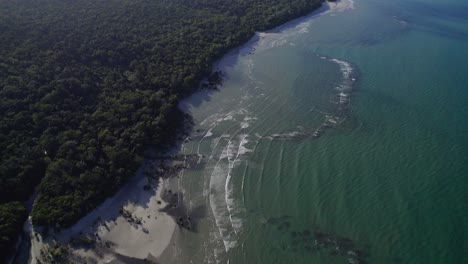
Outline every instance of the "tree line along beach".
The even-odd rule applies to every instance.
[[[84,0],[75,2],[43,1],[1,2],[0,14],[2,28],[1,68],[2,148],[0,193],[2,228],[2,259],[10,254],[28,212],[19,201],[25,201],[33,195],[35,199],[30,213],[33,223],[53,232],[71,226],[110,196],[114,195],[139,167],[149,146],[162,151],[174,145],[184,126],[190,119],[177,108],[177,102],[197,90],[198,83],[210,73],[212,63],[229,50],[247,41],[257,31],[268,29],[310,12],[320,6],[321,1],[235,1],[231,2],[198,0],[194,1],[88,1]]]

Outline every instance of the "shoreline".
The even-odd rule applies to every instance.
[[[251,49],[255,47],[263,37],[264,38],[272,35],[281,33],[285,31],[296,27],[302,23],[328,13],[328,12],[333,10],[342,11],[349,9],[354,9],[354,0],[342,0],[330,1],[324,0],[321,6],[316,9],[308,14],[298,17],[280,25],[271,29],[264,31],[257,31],[254,36],[245,43],[234,48],[229,51],[223,56],[219,59],[213,63],[213,72],[217,70],[221,66],[227,65],[222,61],[226,61],[228,57],[233,57],[239,54],[245,55],[249,55]]]
[[[269,30],[263,31],[257,31],[253,37],[243,44],[232,49],[219,59],[214,61],[212,65],[212,72],[221,71],[223,75],[223,82],[230,77],[225,75],[224,69],[237,62],[237,56],[242,55],[244,56],[253,55],[252,49],[255,51],[260,42],[273,37],[283,32],[294,28],[313,19],[326,14],[331,11],[341,12],[350,9],[354,9],[354,0],[340,0],[330,1],[324,0],[321,6],[308,14],[296,18]],[[198,89],[189,96],[184,98],[179,102],[178,107],[180,109],[185,113],[190,114],[190,106],[194,105],[198,106],[203,101],[209,100],[210,94],[211,94],[220,90],[214,89]],[[192,131],[190,131],[188,136],[192,136]],[[205,77],[200,84],[206,81]]]
[[[253,37],[247,42],[230,51],[224,56],[213,64],[213,71],[222,71],[224,76],[229,80],[229,77],[224,70],[232,65],[237,63],[239,57],[252,55],[251,50],[257,48],[261,44],[262,38],[274,38],[279,35],[284,36],[287,31],[290,30],[296,31],[296,29],[299,25],[304,24],[308,25],[310,21],[320,16],[327,14],[330,12],[340,12],[352,8],[349,0],[343,0],[332,3],[323,3],[323,6],[307,15],[297,18],[279,26],[269,30],[260,32],[256,32],[254,37]],[[198,91],[188,98],[180,102],[180,108],[191,114],[191,109],[197,108],[201,103],[211,101],[210,96],[214,94],[213,90],[206,89]],[[167,251],[176,252],[184,252],[184,246],[180,247],[175,245],[182,245],[185,238],[182,233],[179,233],[173,237],[175,243],[174,247],[171,246],[165,253],[164,256],[170,257],[168,263],[173,263],[176,259],[176,255],[166,254]],[[212,215],[211,205],[208,203],[208,214]],[[204,123],[206,119],[204,120],[195,120],[196,124]],[[197,136],[203,136],[198,133]]]
[[[40,249],[46,244],[55,240],[68,246],[74,258],[91,263],[150,263],[165,259],[170,260],[175,255],[174,247],[169,246],[181,238],[180,231],[174,217],[160,210],[171,204],[163,199],[163,195],[166,191],[165,184],[167,180],[161,177],[153,183],[156,187],[149,190],[144,190],[147,179],[143,172],[145,165],[144,163],[136,174],[113,196],[109,198],[70,228],[64,229],[56,234],[50,234],[46,240],[36,233],[29,220],[31,243],[29,258],[29,263],[37,263],[36,257],[40,256]],[[323,2],[322,6],[308,14],[294,19],[267,31],[258,32],[247,42],[229,51],[218,60],[212,64],[213,72],[220,68],[227,68],[229,64],[236,63],[236,57],[240,54],[245,55],[258,45],[260,41],[273,35],[295,27],[302,23],[321,15],[326,14],[328,10],[350,8],[349,0],[333,2]],[[213,90],[199,90],[181,101],[178,106],[184,113],[190,113],[189,107],[200,95],[204,97],[210,94]],[[96,243],[90,246],[76,248],[70,247],[70,239],[77,236],[86,237],[96,237]],[[121,208],[142,221],[141,225],[135,225],[119,212]],[[170,152],[177,153],[179,143]],[[190,132],[189,137],[193,134]]]
[[[56,234],[49,234],[47,239],[43,240],[41,235],[37,235],[32,225],[30,229],[31,245],[29,263],[37,263],[36,258],[40,256],[40,250],[45,243],[50,244],[56,241],[67,247],[70,251],[71,259],[93,263],[128,263],[130,257],[132,263],[138,263],[143,260],[156,261],[170,243],[177,225],[171,216],[161,211],[167,204],[162,197],[162,193],[165,191],[164,182],[162,178],[152,180],[153,189],[144,190],[148,181],[141,167],[136,176],[132,179],[114,196],[110,198],[70,228],[61,230]],[[76,239],[75,246],[71,245],[71,239]]]

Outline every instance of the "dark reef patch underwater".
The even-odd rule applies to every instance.
[[[283,235],[289,235],[290,239],[275,247],[272,247],[272,251],[280,250],[287,251],[294,253],[321,254],[328,254],[345,260],[350,264],[363,264],[368,263],[368,255],[371,247],[367,245],[363,248],[359,248],[356,241],[349,238],[327,233],[312,224],[310,229],[294,230],[292,229],[290,216],[285,215],[278,217],[272,217],[267,220],[267,224],[274,228]]]
[[[453,0],[394,0],[349,1],[348,9],[333,9],[292,22],[276,30],[258,33],[252,43],[227,55],[215,68],[223,72],[225,80],[218,91],[194,95],[193,103],[189,100],[183,105],[194,117],[196,134],[181,147],[180,155],[187,155],[188,168],[171,181],[171,188],[184,192],[184,202],[191,206],[206,205],[208,215],[199,221],[197,235],[188,232],[177,239],[178,260],[206,263],[366,263],[468,263],[464,238],[468,237],[466,191],[468,184],[467,122],[468,78],[466,71],[468,22],[463,16],[468,4]],[[440,6],[441,16],[432,15]]]

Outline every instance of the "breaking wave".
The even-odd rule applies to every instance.
[[[319,58],[336,64],[341,72],[341,79],[337,85],[330,88],[332,92],[331,102],[334,106],[333,110],[325,112],[315,108],[309,111],[318,112],[321,119],[312,127],[294,127],[289,130],[279,132],[274,129],[262,131],[256,128],[277,117],[271,115],[268,110],[279,105],[279,96],[275,97],[267,87],[254,74],[255,64],[251,55],[240,61],[243,73],[248,80],[247,87],[239,87],[243,90],[238,102],[230,107],[234,110],[215,113],[205,118],[199,125],[200,129],[198,137],[193,137],[191,143],[198,156],[198,169],[203,169],[207,183],[204,187],[203,193],[209,202],[215,225],[212,230],[212,237],[216,239],[218,249],[214,249],[213,253],[216,260],[224,248],[225,254],[236,247],[244,225],[242,216],[246,210],[238,197],[244,185],[245,175],[239,175],[243,178],[236,178],[240,173],[234,173],[235,169],[245,162],[247,156],[255,151],[257,145],[263,140],[301,140],[320,137],[326,130],[337,126],[343,122],[352,97],[353,85],[356,80],[354,67],[351,63],[343,60],[323,56]],[[248,53],[253,53],[258,50],[267,49],[286,45],[295,46],[293,35],[308,34],[311,23],[311,18],[292,27],[279,32],[257,33],[258,41],[250,47]]]

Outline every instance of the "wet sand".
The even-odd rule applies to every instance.
[[[42,236],[35,232],[31,234],[32,240],[30,263],[37,263],[36,257],[40,255],[40,249],[44,247],[44,242],[49,243],[55,240],[68,247],[73,259],[93,263],[139,263],[143,261],[156,262],[159,257],[170,243],[177,225],[173,217],[161,211],[167,204],[161,196],[164,191],[165,182],[162,178],[149,180],[140,170],[136,177],[129,182],[113,197],[107,200],[99,207],[82,219],[71,228],[63,230],[56,234],[49,232],[49,236],[43,241]],[[148,191],[144,187],[150,180],[151,187]],[[88,243],[83,243],[85,239]]]

